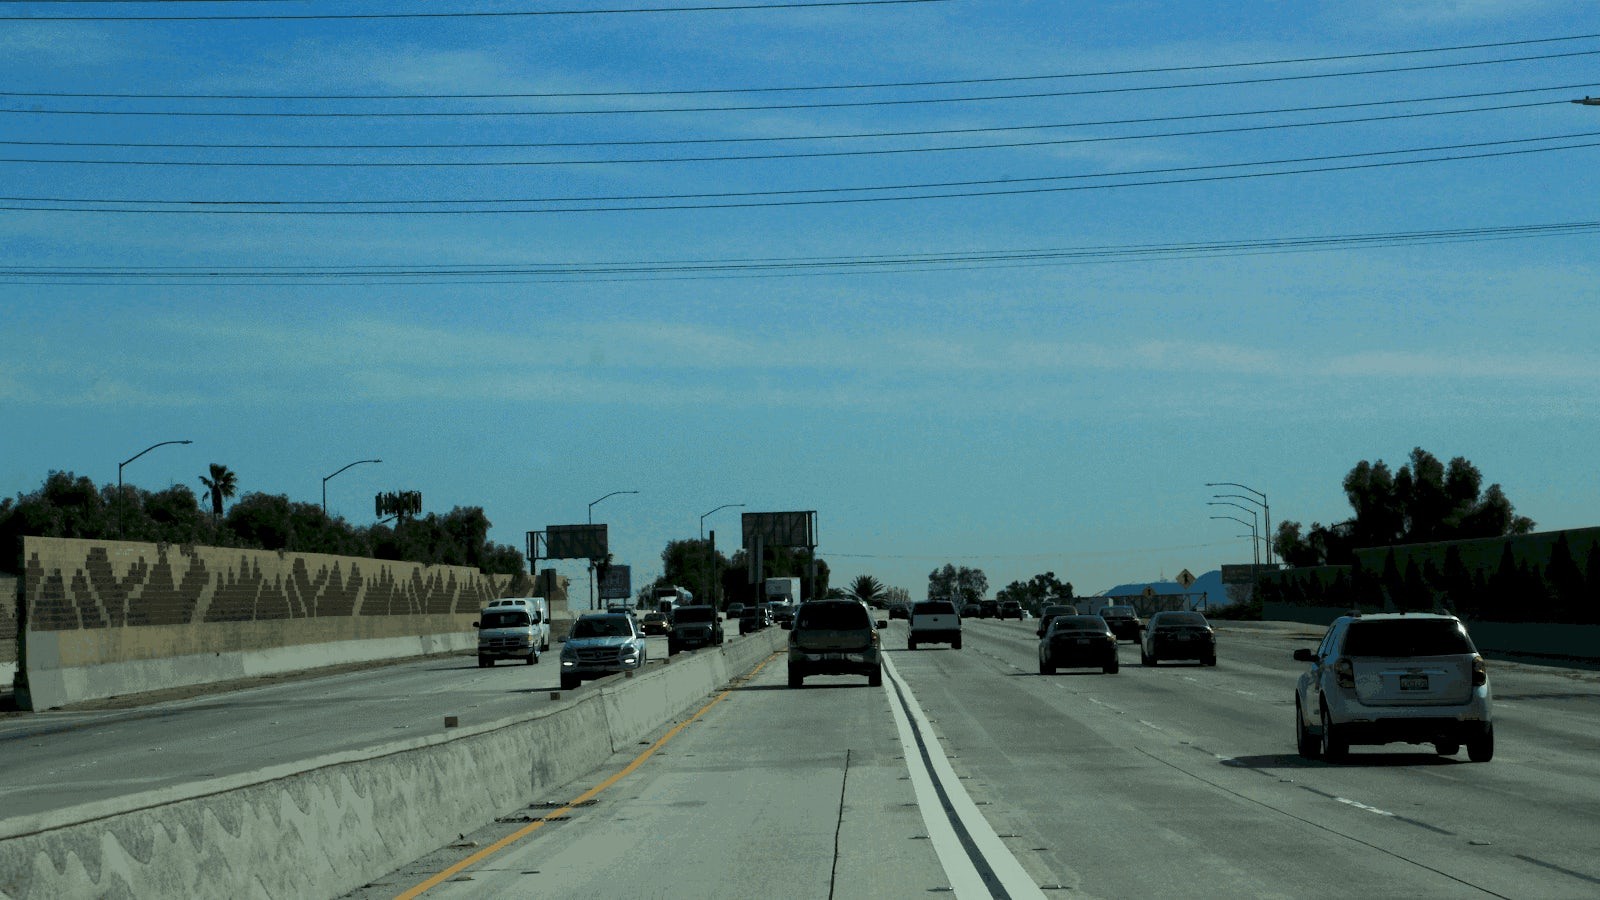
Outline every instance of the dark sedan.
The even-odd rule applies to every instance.
[[[1203,665],[1212,666],[1216,665],[1216,639],[1214,631],[1201,612],[1163,611],[1152,616],[1147,626],[1141,648],[1141,663],[1146,666],[1155,666],[1159,661],[1176,659],[1197,660]]]
[[[1132,606],[1120,605],[1103,607],[1098,614],[1104,619],[1114,635],[1120,640],[1127,640],[1138,643],[1141,639],[1142,633],[1141,623]]]
[[[1096,615],[1062,615],[1053,619],[1047,632],[1039,642],[1039,670],[1041,675],[1053,675],[1057,668],[1086,667],[1100,667],[1105,674],[1116,674],[1119,670],[1116,636],[1111,632],[1105,620]]]

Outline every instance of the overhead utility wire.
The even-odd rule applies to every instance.
[[[824,85],[622,91],[534,92],[442,94],[238,94],[0,91],[0,96],[37,98],[118,99],[291,100],[365,100],[564,99],[834,91],[966,85],[1186,72],[1329,62],[1451,52],[1599,39],[1599,33],[1593,34],[1451,46],[1265,60],[1080,72],[975,78]],[[1547,58],[1536,56],[1524,59]]]
[[[93,141],[0,140],[0,146],[149,149],[321,150],[396,150],[534,149],[657,146],[819,141],[939,136],[1165,123],[1220,118],[1235,118],[1439,102],[1573,90],[1590,86],[1579,84],[1499,91],[1236,111],[1054,123],[897,131],[830,133],[807,135],[533,142],[400,143],[368,144],[293,144]],[[1569,102],[1564,100],[1415,114],[1421,116],[1532,107]],[[1292,123],[1272,127],[1296,127]]]
[[[952,190],[965,187],[986,188],[994,185],[1057,182],[1161,174],[1192,175],[1200,171],[1321,162],[1458,149],[1520,144],[1596,136],[1600,131],[1567,135],[1290,159],[1089,174],[882,186],[664,195],[446,200],[442,199],[305,201],[166,200],[0,197],[0,203],[95,204],[128,203],[132,207],[90,206],[0,206],[0,210],[149,214],[266,215],[436,215],[531,214],[590,212],[627,212],[830,205],[1007,196],[1212,182],[1417,165],[1439,162],[1506,157],[1596,147],[1599,142],[1398,160],[1280,170],[1084,185],[1060,185],[869,197],[810,198],[822,194],[851,194],[911,190]],[[391,207],[490,204],[500,207],[511,204],[606,203],[729,199],[742,202],[574,207],[546,209],[396,209]],[[379,209],[287,209],[291,207],[384,207]],[[744,200],[779,196],[804,199]]]
[[[123,277],[132,283],[155,278],[173,278],[191,282],[243,277],[280,281],[384,277],[396,284],[411,282],[436,283],[433,279],[475,276],[682,275],[714,275],[722,273],[798,273],[843,274],[845,270],[870,270],[911,265],[968,268],[974,264],[1041,261],[1064,262],[1102,262],[1183,258],[1263,252],[1297,252],[1449,242],[1466,242],[1563,235],[1600,230],[1600,221],[1575,222],[1273,238],[1151,244],[981,250],[849,256],[651,260],[613,262],[303,266],[232,267],[228,266],[0,266],[0,276],[38,279]]]
[[[1384,68],[1156,85],[1112,87],[1091,89],[945,97],[773,104],[629,108],[625,109],[384,111],[328,112],[266,111],[40,109],[0,109],[0,114],[221,118],[477,118],[571,116],[593,116],[863,108],[947,104],[1121,94],[1217,87],[1224,87],[1438,70],[1574,57],[1600,55],[1600,49],[1558,54]]]
[[[952,0],[810,0],[810,2],[779,2],[759,4],[701,5],[627,8],[391,13],[251,14],[183,15],[0,15],[0,21],[81,22],[155,22],[365,20],[488,18],[519,18],[538,17],[778,10],[839,7],[857,7],[943,3]]]
[[[1013,149],[1243,133],[1390,121],[1499,111],[1562,104],[1566,99],[1465,109],[1405,113],[1305,122],[1267,124],[1128,135],[1116,135],[963,145],[734,155],[540,160],[360,161],[164,160],[15,158],[0,157],[0,164],[162,167],[247,168],[497,168],[758,161],[899,155]]]

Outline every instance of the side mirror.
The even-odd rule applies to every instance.
[[[1295,649],[1293,655],[1293,659],[1302,662],[1316,662],[1317,658],[1314,651],[1306,648]]]
[[[472,627],[476,629],[476,628],[480,628],[480,624],[477,620],[472,623]]]
[[[881,629],[889,627],[889,621],[882,619],[876,621],[876,626]]]

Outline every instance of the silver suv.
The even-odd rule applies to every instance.
[[[1302,756],[1336,761],[1345,757],[1351,744],[1374,745],[1394,742],[1431,743],[1439,755],[1455,755],[1464,743],[1472,762],[1489,762],[1494,752],[1491,695],[1485,663],[1460,621],[1453,616],[1436,614],[1377,614],[1340,617],[1332,623],[1317,650],[1297,649],[1293,659],[1310,663],[1310,669],[1299,677],[1295,696],[1297,749]]]
[[[632,615],[616,613],[589,613],[581,616],[574,622],[561,652],[561,690],[574,690],[583,680],[626,671],[642,669],[646,663],[647,656],[645,636]]]

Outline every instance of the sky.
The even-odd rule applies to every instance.
[[[124,480],[150,490],[189,484],[218,462],[237,472],[240,488],[320,503],[324,475],[370,457],[327,483],[329,512],[365,525],[377,491],[420,490],[426,512],[481,505],[500,544],[593,515],[638,586],[659,573],[664,544],[715,529],[720,549],[736,544],[741,511],[813,510],[835,585],[865,573],[917,595],[945,562],[984,569],[992,589],[1051,570],[1083,593],[1251,560],[1251,537],[1206,482],[1236,482],[1267,495],[1272,522],[1347,519],[1340,479],[1360,459],[1402,464],[1413,447],[1470,460],[1543,530],[1595,525],[1600,374],[1600,107],[1569,102],[1600,93],[1600,26],[1591,3],[1556,0],[1351,0],[1335,4],[969,0],[808,4],[565,0],[304,3],[236,2],[4,3],[0,23],[0,496],[32,492],[56,469],[115,484],[118,464],[156,441],[184,439],[127,465]]]

